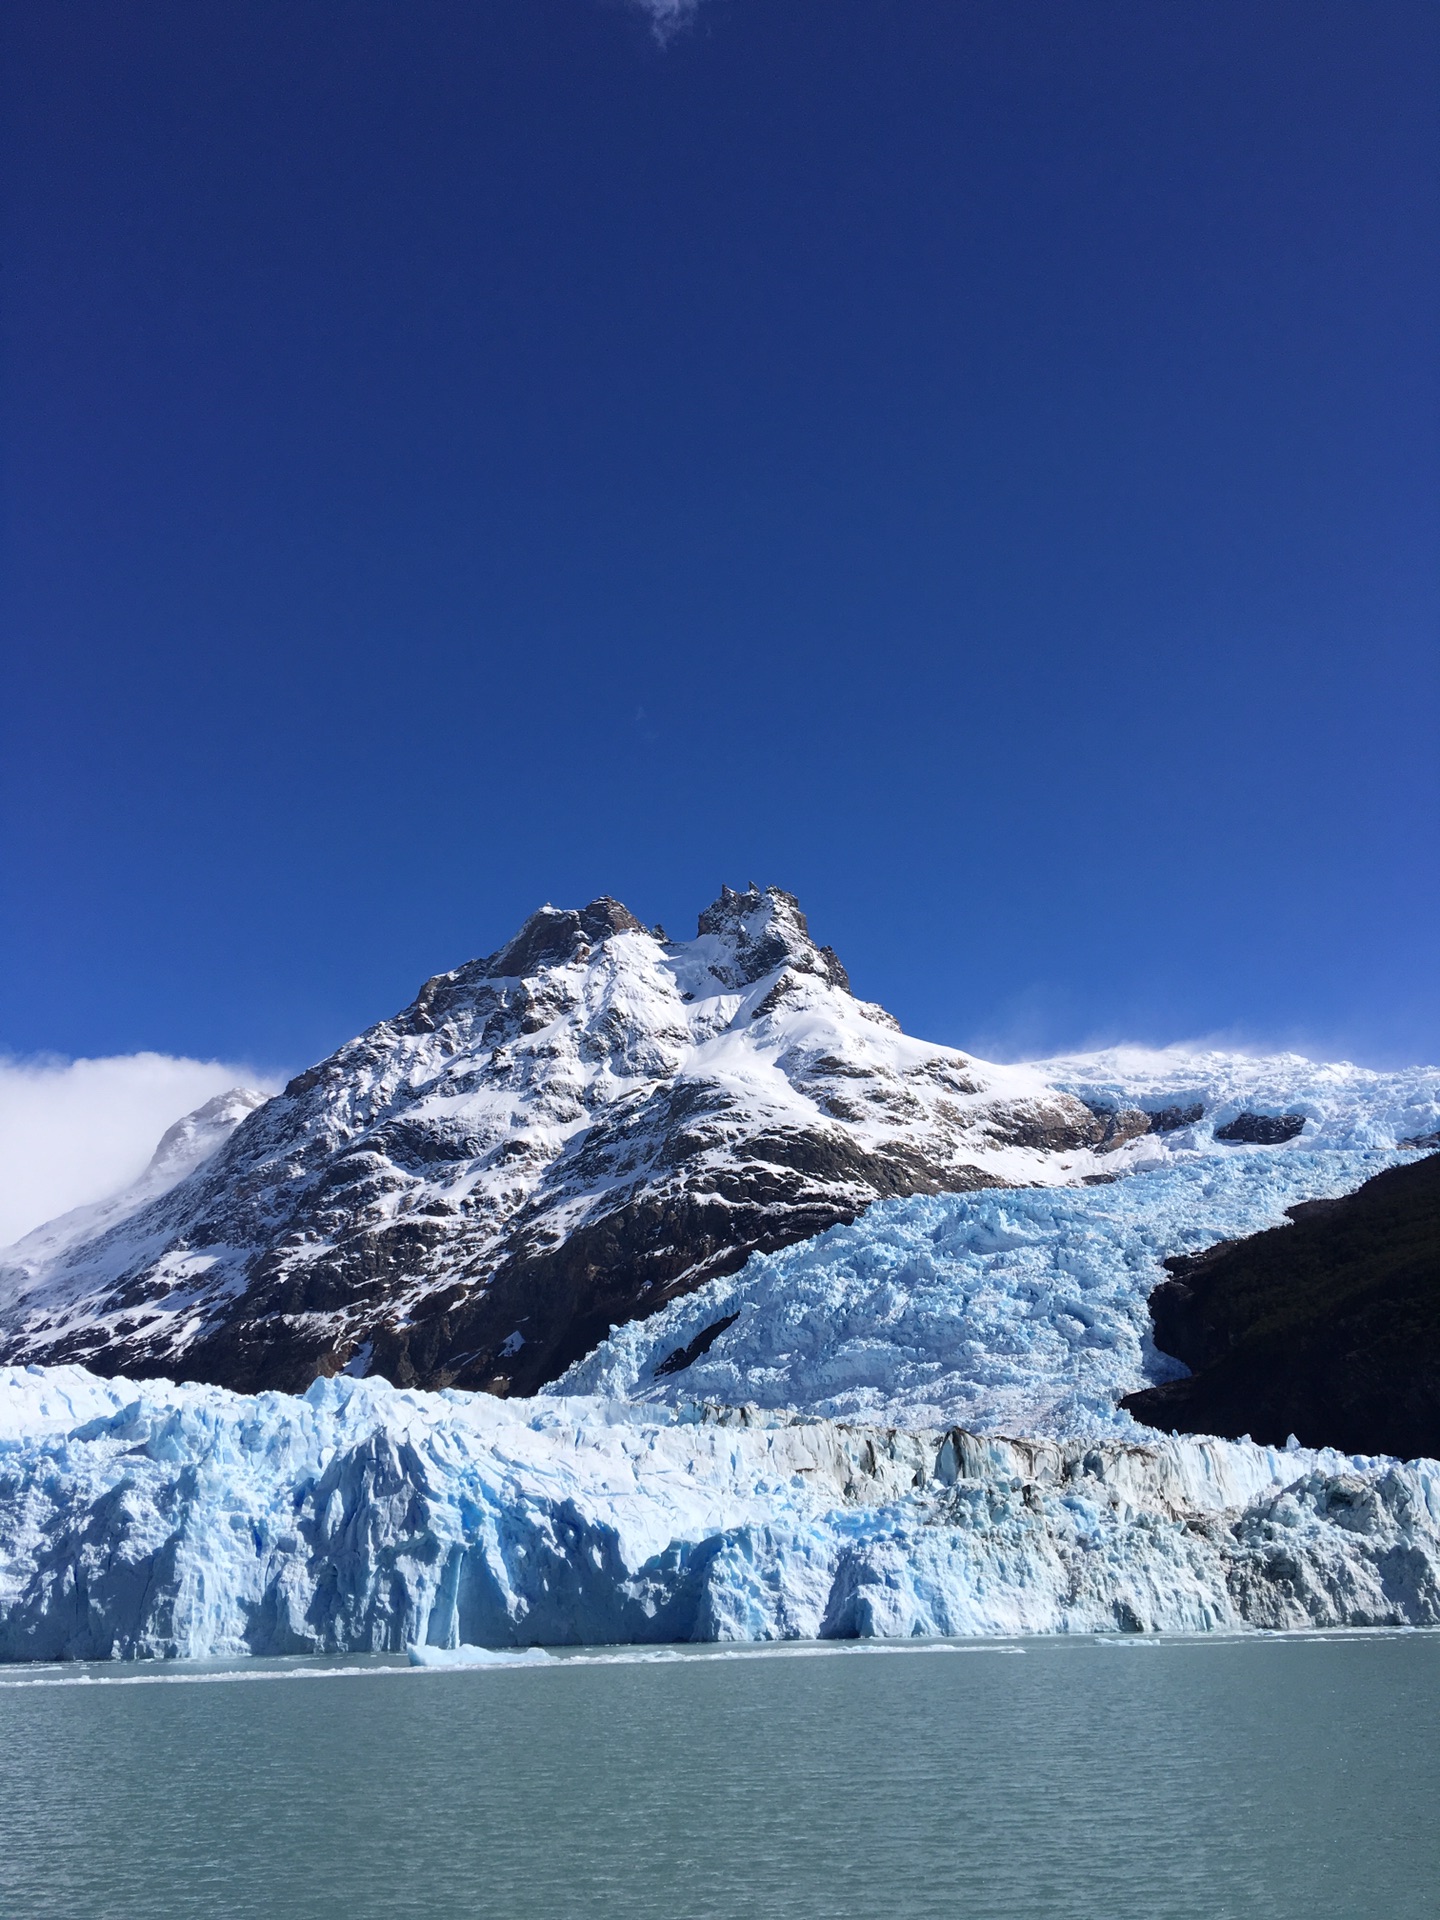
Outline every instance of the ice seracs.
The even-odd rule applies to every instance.
[[[1427,1066],[1380,1071],[1345,1062],[1318,1062],[1296,1053],[1248,1054],[1205,1047],[1146,1048],[1130,1046],[1049,1058],[1031,1064],[1049,1084],[1072,1093],[1096,1111],[1163,1116],[1167,1146],[1256,1144],[1244,1119],[1295,1122],[1266,1144],[1294,1143],[1304,1150],[1420,1148],[1440,1124],[1440,1070]]]
[[[558,1644],[1077,1631],[1194,1631],[1266,1627],[1440,1624],[1440,1468],[1196,1440],[1052,1442],[863,1426],[734,1411],[713,1416],[571,1398],[507,1403],[486,1395],[405,1393],[371,1380],[318,1381],[304,1397],[235,1395],[215,1387],[101,1381],[74,1368],[0,1371],[0,1660],[155,1658]]]
[[[956,1423],[981,1430],[1067,1437],[1083,1434],[1147,1437],[1117,1405],[1119,1397],[1185,1371],[1153,1347],[1148,1302],[1169,1257],[1284,1223],[1289,1206],[1350,1191],[1382,1168],[1411,1157],[1398,1152],[1215,1152],[1182,1157],[1100,1187],[1000,1190],[879,1202],[860,1220],[771,1255],[760,1255],[647,1320],[622,1326],[547,1392],[593,1394],[645,1402],[751,1404],[841,1419],[923,1426]]]

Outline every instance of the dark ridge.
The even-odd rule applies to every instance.
[[[1132,1140],[1148,1133],[1169,1133],[1195,1124],[1203,1118],[1204,1107],[1199,1103],[1170,1106],[1154,1111],[1148,1109],[1119,1107],[1104,1099],[1083,1102],[1103,1127],[1103,1133],[1095,1143],[1096,1152],[1115,1151]]]
[[[1165,1262],[1172,1276],[1150,1295],[1156,1345],[1191,1367],[1193,1376],[1130,1395],[1122,1402],[1137,1419],[1158,1428],[1283,1444],[1291,1433],[1307,1446],[1332,1446],[1351,1453],[1440,1456],[1440,1155],[1386,1171],[1346,1198],[1300,1204],[1289,1211],[1293,1224]]]
[[[527,977],[549,966],[566,964],[586,947],[598,944],[615,932],[647,930],[620,902],[603,896],[579,911],[543,907],[530,917],[513,939],[486,963],[486,971],[497,977]]]
[[[1263,1115],[1247,1111],[1241,1113],[1227,1125],[1215,1129],[1214,1137],[1217,1141],[1240,1144],[1271,1145],[1283,1144],[1301,1133],[1306,1123],[1306,1116],[1297,1114]]]

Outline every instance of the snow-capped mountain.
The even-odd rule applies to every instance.
[[[0,1263],[16,1262],[32,1273],[55,1263],[68,1249],[102,1236],[169,1191],[212,1156],[246,1117],[263,1105],[270,1096],[255,1089],[235,1087],[210,1099],[166,1130],[141,1176],[116,1195],[77,1207],[31,1231],[18,1242],[0,1249]]]
[[[429,980],[411,1005],[292,1081],[280,1096],[225,1095],[171,1130],[144,1179],[126,1195],[42,1228],[9,1250],[0,1273],[0,1358],[189,1377],[244,1389],[306,1387],[318,1374],[378,1372],[402,1384],[530,1394],[591,1353],[615,1327],[648,1318],[760,1257],[853,1221],[877,1200],[995,1188],[1107,1185],[1120,1174],[1214,1157],[1337,1150],[1361,1156],[1427,1140],[1440,1122],[1440,1075],[1422,1068],[1386,1075],[1284,1055],[1262,1061],[1211,1052],[1120,1052],[1001,1067],[905,1035],[883,1009],[855,999],[835,953],[816,945],[792,895],[723,890],[690,941],[672,941],[607,898],[576,912],[543,907],[500,952]],[[689,1311],[664,1315],[640,1372],[707,1330]],[[1126,1283],[1125,1316],[1140,1315],[1158,1245]],[[965,1379],[981,1379],[973,1329],[961,1329]],[[1317,1193],[1344,1189],[1338,1162],[1317,1175]],[[1204,1207],[1194,1221],[1206,1244],[1217,1232]],[[887,1399],[887,1381],[873,1380],[872,1410]]]
[[[10,1250],[0,1285],[0,1353],[10,1360],[81,1361],[109,1372],[178,1374],[243,1388],[304,1388],[318,1373],[379,1371],[400,1382],[530,1393],[594,1347],[611,1329],[769,1251],[853,1219],[879,1196],[1079,1180],[1112,1169],[1134,1151],[1136,1122],[1094,1112],[1030,1068],[983,1066],[955,1050],[908,1038],[882,1009],[853,998],[839,959],[813,941],[795,899],[778,889],[726,891],[700,917],[696,939],[674,942],[607,898],[576,912],[542,907],[500,952],[429,980],[409,1008],[358,1037],[245,1118],[223,1147],[164,1194],[83,1227],[45,1228]]]
[[[1095,1055],[1004,1069],[905,1037],[880,1009],[859,1003],[787,894],[722,894],[692,942],[671,942],[605,900],[575,914],[543,909],[502,952],[427,983],[418,999],[265,1102],[237,1092],[178,1125],[137,1188],[19,1242],[1,1295],[8,1367],[0,1374],[0,1661],[401,1649],[425,1663],[534,1644],[1055,1631],[1194,1631],[1440,1623],[1440,1479],[1435,1464],[1153,1434],[1118,1401],[1177,1372],[1151,1339],[1149,1299],[1170,1258],[1277,1225],[1437,1146],[1440,1075],[1189,1051]],[[100,1372],[191,1374],[192,1382],[110,1379],[58,1361],[93,1356]],[[354,1377],[366,1371],[491,1391],[435,1393]],[[307,1381],[303,1399],[195,1381]]]

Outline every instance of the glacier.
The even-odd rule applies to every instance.
[[[586,1397],[509,1402],[452,1390],[429,1394],[347,1377],[318,1382],[302,1397],[156,1382],[104,1381],[77,1368],[30,1368],[0,1374],[0,1660],[27,1661],[209,1657],[577,1644],[1440,1624],[1440,1467],[1187,1438],[1058,1441],[863,1427],[755,1410],[643,1409]]]
[[[484,1647],[1070,1632],[1176,1632],[1440,1625],[1440,1465],[1154,1433],[1116,1406],[1118,1396],[1180,1370],[1152,1346],[1146,1302],[1167,1257],[1282,1223],[1295,1204],[1344,1192],[1434,1143],[1440,1080],[1433,1069],[1386,1076],[1299,1060],[1127,1051],[1046,1063],[1044,1079],[1098,1112],[1202,1106],[1203,1119],[1131,1137],[1110,1154],[1056,1155],[1055,1172],[1091,1181],[879,1200],[858,1219],[747,1263],[611,1335],[536,1398],[398,1388],[355,1367],[295,1394],[99,1376],[73,1364],[0,1367],[0,1661],[155,1659],[404,1651],[425,1662]],[[1305,1114],[1304,1132],[1277,1145],[1235,1144],[1222,1130],[1245,1113]]]
[[[1351,1191],[1383,1168],[1413,1157],[1398,1151],[1300,1151],[1292,1146],[1175,1155],[1109,1185],[1074,1188],[998,1189],[879,1202],[859,1221],[772,1255],[754,1255],[738,1273],[712,1282],[646,1320],[626,1324],[549,1390],[651,1402],[753,1403],[836,1419],[920,1426],[949,1424],[1053,1437],[1107,1433],[1139,1441],[1148,1433],[1114,1403],[1120,1395],[1186,1371],[1153,1347],[1147,1301],[1163,1274],[1162,1259],[1285,1223],[1286,1208]],[[718,1326],[712,1345],[682,1368],[683,1351]]]
[[[1324,1063],[1294,1052],[1254,1055],[1208,1047],[1178,1045],[1162,1048],[1122,1046],[1029,1062],[1027,1067],[1049,1085],[1095,1107],[1150,1109],[1201,1105],[1204,1117],[1192,1128],[1162,1137],[1181,1152],[1214,1148],[1217,1131],[1244,1113],[1303,1116],[1306,1125],[1298,1143],[1308,1150],[1359,1149],[1440,1144],[1440,1068],[1419,1066],[1377,1071],[1346,1061]],[[1141,1140],[1137,1165],[1154,1155],[1156,1140]]]

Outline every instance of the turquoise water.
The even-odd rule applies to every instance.
[[[734,1920],[738,1916],[911,1920],[1271,1920],[1428,1920],[1440,1910],[1440,1635],[1379,1634],[1205,1641],[1131,1639],[691,1651],[661,1659],[609,1654],[514,1670],[414,1671],[381,1661],[252,1663],[242,1671],[104,1667],[0,1671],[0,1912],[9,1920],[190,1920],[199,1916],[496,1916],[508,1920]]]

